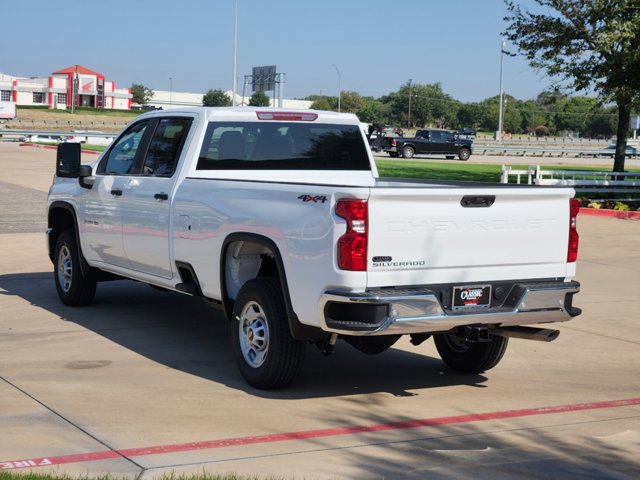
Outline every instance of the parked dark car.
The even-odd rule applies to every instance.
[[[475,137],[477,133],[476,129],[464,127],[466,128],[464,128],[458,129],[455,133],[456,135],[466,137]]]
[[[396,137],[392,138],[383,138],[383,149],[392,157],[397,157],[401,156],[407,159],[419,154],[440,155],[444,155],[449,159],[453,159],[456,155],[462,160],[468,160],[472,153],[472,141],[470,140],[461,138],[448,131],[431,129],[423,129],[417,131],[415,137],[411,138]]]

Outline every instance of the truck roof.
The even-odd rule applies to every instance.
[[[191,114],[204,115],[208,121],[223,120],[257,121],[257,120],[280,121],[290,122],[296,121],[359,125],[360,121],[355,114],[319,110],[303,109],[291,109],[267,107],[257,107],[237,106],[235,107],[194,107],[166,110],[158,110],[142,114],[139,118],[162,116],[177,114]]]

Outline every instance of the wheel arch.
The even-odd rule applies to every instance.
[[[71,229],[74,231],[78,253],[80,260],[80,266],[83,274],[87,274],[90,268],[82,252],[76,211],[72,205],[66,202],[56,201],[49,206],[47,222],[48,224],[48,250],[50,261],[54,262],[54,253],[56,244],[61,233],[66,230]]]
[[[299,340],[309,340],[323,338],[328,335],[318,328],[302,324],[293,308],[284,264],[280,250],[275,242],[267,237],[252,233],[232,233],[225,238],[220,253],[220,285],[223,309],[226,317],[231,318],[234,304],[235,296],[245,282],[254,278],[272,276],[278,278],[282,291],[288,322],[292,336]],[[239,277],[234,285],[229,283],[228,273],[230,268],[241,268],[240,256],[252,263],[251,257],[260,256],[262,261],[256,266],[255,262],[243,272],[239,272]],[[272,262],[264,262],[264,256],[271,258]],[[235,260],[239,261],[237,265],[229,265]],[[232,255],[231,250],[236,250],[236,254]]]

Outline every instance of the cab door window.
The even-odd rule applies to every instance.
[[[142,170],[142,175],[150,175],[164,177],[171,177],[175,171],[190,126],[192,122],[192,118],[177,118],[164,118],[160,119],[151,139],[144,162]]]
[[[141,144],[146,130],[150,122],[146,121],[134,125],[122,135],[110,149],[98,168],[97,173],[111,175],[126,175],[135,173],[135,160],[140,150]]]

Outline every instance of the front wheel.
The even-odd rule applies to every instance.
[[[413,148],[408,146],[403,148],[402,153],[403,158],[407,159],[411,159],[414,156],[415,152]]]
[[[471,154],[471,151],[467,148],[461,148],[458,154],[460,160],[466,161],[470,158]]]
[[[54,278],[57,292],[61,300],[65,305],[74,306],[84,306],[90,304],[94,297],[97,283],[95,276],[89,267],[87,272],[83,272],[80,263],[80,255],[76,240],[75,232],[72,230],[65,230],[57,239],[54,256],[55,265]]]
[[[450,368],[463,373],[480,373],[495,367],[501,360],[506,350],[508,343],[508,338],[503,336],[489,335],[490,341],[485,342],[469,343],[464,337],[454,333],[447,333],[443,334],[434,335],[434,339],[435,345],[442,359]]]
[[[237,362],[242,375],[247,382],[254,387],[266,390],[282,388],[291,383],[302,365],[304,359],[305,343],[292,338],[289,329],[283,295],[279,284],[275,278],[257,278],[248,281],[240,290],[234,304],[232,320],[232,339]]]

